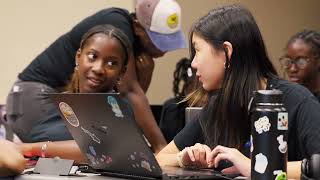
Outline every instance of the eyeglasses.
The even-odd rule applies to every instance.
[[[309,58],[300,58],[294,59],[294,60],[287,57],[282,57],[281,59],[280,57],[280,62],[282,66],[286,69],[288,69],[293,65],[291,64],[295,64],[297,68],[302,69],[306,68],[307,65],[310,60]]]

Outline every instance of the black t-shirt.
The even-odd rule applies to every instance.
[[[280,89],[283,93],[283,99],[285,107],[288,112],[289,117],[288,140],[288,160],[291,161],[301,160],[306,157],[310,157],[311,155],[316,153],[320,153],[320,105],[318,101],[309,90],[304,87],[300,85],[291,83],[287,81],[276,79],[270,79],[268,82],[268,86],[273,89]],[[199,120],[194,120],[186,125],[186,127],[174,138],[174,142],[180,151],[185,147],[192,146],[196,143],[204,143],[204,138],[202,129]]]
[[[187,107],[187,103],[183,102],[179,103],[182,99],[183,98],[173,98],[169,99],[164,103],[159,124],[159,126],[167,142],[169,142],[173,140],[173,139],[177,134],[185,125],[185,108]]]
[[[122,30],[128,37],[133,46],[136,42],[132,26],[132,19],[128,11],[123,9],[117,8],[108,8],[100,11],[93,15],[86,18],[79,23],[68,32],[60,37],[54,42],[44,51],[35,58],[18,76],[20,80],[27,81],[31,81],[40,82],[45,84],[53,88],[63,87],[68,83],[74,70],[75,64],[75,54],[79,47],[82,36],[91,28],[97,25],[104,24],[110,24]]]

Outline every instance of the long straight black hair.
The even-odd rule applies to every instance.
[[[206,143],[212,147],[218,145],[222,145],[230,147],[240,148],[249,138],[250,132],[250,121],[248,113],[248,104],[253,92],[261,88],[261,80],[273,77],[277,77],[277,73],[268,57],[264,43],[261,34],[252,14],[246,9],[238,5],[230,5],[217,8],[212,10],[207,14],[195,22],[190,32],[190,57],[192,60],[195,54],[195,50],[192,44],[192,36],[195,34],[202,38],[214,48],[218,50],[225,51],[227,60],[225,67],[225,73],[221,89],[208,93],[212,95],[200,118],[200,123],[203,130]],[[230,60],[227,56],[227,50],[222,46],[226,40],[232,44],[233,50]]]

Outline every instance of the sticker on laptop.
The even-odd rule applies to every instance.
[[[148,171],[152,172],[153,170],[151,169],[155,169],[155,166],[151,166],[149,161],[150,161],[149,159],[144,153],[140,152],[141,153],[134,152],[134,153],[129,155],[128,160],[130,162],[132,167],[135,168],[141,168]]]
[[[91,128],[92,128],[104,134],[108,134],[108,127],[106,126],[92,125],[91,124]]]
[[[98,165],[103,164],[108,165],[112,163],[112,158],[110,156],[103,154],[101,156],[96,153],[96,151],[93,146],[89,145],[87,150],[86,155],[88,159],[91,163],[93,165]]]
[[[142,160],[141,163],[141,167],[151,172],[152,172],[152,170],[150,166],[149,162],[148,162],[144,160]]]
[[[100,144],[101,142],[99,138],[93,133],[92,133],[88,130],[84,128],[81,126],[81,130],[82,129],[84,133],[88,134],[92,139],[94,141]]]
[[[278,117],[277,128],[279,130],[288,130],[288,113],[284,112],[280,113],[278,113]]]
[[[89,150],[90,154],[91,154],[95,157],[97,155],[95,150],[93,146],[89,146]]]
[[[109,104],[111,105],[112,109],[112,110],[115,114],[116,117],[120,117],[123,118],[124,116],[119,106],[117,101],[114,97],[110,96],[108,96],[108,100],[107,98]]]
[[[59,108],[65,118],[69,123],[71,125],[75,127],[78,127],[79,125],[79,121],[73,110],[68,104],[64,102],[60,102],[59,104]]]
[[[101,160],[101,162],[105,162],[103,163],[108,164],[112,163],[113,160],[112,159],[110,156],[106,155],[103,154]]]

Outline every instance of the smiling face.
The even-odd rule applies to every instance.
[[[193,34],[192,39],[192,45],[195,50],[195,55],[191,65],[195,70],[196,68],[196,75],[198,76],[199,80],[202,84],[203,88],[208,91],[216,90],[216,89],[220,88],[223,80],[225,70],[224,67],[224,63],[226,59],[224,52],[219,50],[214,49],[213,47],[202,38],[196,34]]]
[[[82,49],[77,50],[76,58],[78,65],[79,84],[79,88],[81,93],[108,92],[112,90],[115,86],[117,82],[125,72],[125,52],[120,43],[116,38],[107,36],[107,35],[102,33],[98,33],[93,35],[87,40]]]
[[[285,69],[288,75],[289,81],[296,82],[302,84],[307,85],[310,80],[314,79],[317,75],[319,69],[319,65],[318,61],[316,61],[312,55],[310,45],[306,44],[303,40],[299,39],[297,39],[287,46],[285,57],[290,59],[293,60],[301,59],[305,59],[308,61],[303,69],[299,68],[296,64],[292,64]]]

